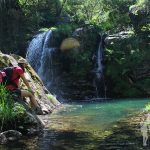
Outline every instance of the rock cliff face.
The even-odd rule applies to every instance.
[[[35,97],[38,103],[41,107],[43,111],[45,114],[50,113],[51,113],[53,109],[54,109],[56,104],[59,103],[55,98],[55,102],[49,100],[47,94],[50,94],[48,90],[46,89],[41,80],[36,73],[28,63],[25,69],[26,71],[25,75],[29,82],[31,87],[32,87],[33,91],[35,91]],[[25,101],[28,103],[24,103],[22,99],[21,101],[19,98],[18,103],[19,101],[25,106],[26,112],[26,114],[23,119],[22,117],[23,122],[20,122],[22,123],[18,125],[22,127],[20,128],[27,128],[24,130],[29,133],[34,131],[36,132],[43,126],[43,122],[32,112],[29,106],[29,99],[27,98],[25,98]],[[10,66],[14,66],[17,64],[17,60],[21,58],[20,56],[14,55],[7,55],[0,52],[0,68],[2,68]],[[21,87],[22,89],[26,89],[27,88],[23,82],[21,80]]]

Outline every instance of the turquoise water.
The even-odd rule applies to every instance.
[[[78,149],[89,150],[97,150],[100,144],[102,139],[111,134],[111,128],[116,126],[116,122],[127,117],[128,115],[133,114],[137,112],[142,111],[145,106],[149,101],[149,99],[135,99],[129,100],[125,99],[125,100],[110,101],[104,102],[82,102],[66,104],[62,107],[55,111],[49,116],[44,117],[46,120],[50,120],[48,125],[44,132],[38,137],[31,138],[23,140],[19,143],[15,145],[11,145],[11,150],[22,150],[26,149],[35,150],[74,150]],[[10,150],[8,146],[0,146],[0,150]]]
[[[142,110],[148,102],[149,101],[148,99],[142,100],[138,99],[140,100],[122,100],[106,102],[95,102],[89,103],[91,102],[83,103],[73,103],[69,105],[68,104],[63,108],[53,113],[50,117],[51,122],[50,124],[50,128],[58,130],[64,130],[89,131],[89,133],[92,129],[96,129],[103,130],[108,128],[106,127],[110,127],[114,124],[113,123],[125,117],[138,111],[142,111]]]

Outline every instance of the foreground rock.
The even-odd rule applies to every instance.
[[[22,135],[21,133],[15,130],[10,130],[0,133],[0,144],[6,144],[11,141],[15,141],[19,139]]]

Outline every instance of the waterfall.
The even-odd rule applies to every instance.
[[[37,73],[38,69],[39,65],[40,67],[40,61],[41,55],[43,48],[43,43],[46,33],[46,32],[39,34],[34,37],[30,43],[28,49],[27,48],[27,53],[26,57],[28,61]]]
[[[102,35],[100,41],[97,52],[97,64],[96,75],[99,80],[102,78],[103,74],[103,67],[104,69],[103,62],[104,55],[103,52],[104,54],[103,40]]]
[[[32,41],[30,43],[27,51],[27,55],[26,57],[28,61],[38,74],[44,83],[47,88],[50,89],[53,79],[53,63],[52,54],[54,50],[55,52],[55,48],[53,48],[49,47],[49,43],[51,42],[52,38],[52,32],[50,29],[49,31],[42,33],[41,33],[34,37]]]
[[[103,62],[104,58],[104,41],[103,36],[100,36],[98,47],[96,51],[96,58],[95,63],[96,65],[93,73],[95,77],[94,85],[94,89],[92,84],[91,86],[91,81],[86,82],[88,81],[82,82],[80,81],[76,83],[76,85],[72,82],[75,80],[71,76],[69,79],[67,74],[66,76],[67,70],[66,72],[65,67],[67,67],[67,64],[65,61],[65,58],[69,63],[68,57],[60,53],[59,49],[54,48],[54,47],[58,41],[54,34],[50,29],[49,31],[41,33],[35,36],[30,43],[27,51],[27,55],[26,58],[33,68],[38,74],[42,80],[47,89],[58,96],[62,99],[62,97],[69,98],[80,97],[77,95],[82,95],[82,97],[89,96],[95,97],[95,94],[98,98],[101,97],[106,97],[104,93],[106,93],[104,89],[105,89],[104,76],[104,66]],[[91,89],[84,92],[82,92],[83,89],[87,89],[87,88]],[[77,84],[81,85],[81,87],[77,89],[76,87]],[[75,94],[71,94],[73,93],[72,90]],[[78,92],[80,94],[76,94]],[[66,66],[63,66],[65,64]],[[56,39],[53,38],[55,37]],[[90,90],[90,95],[89,93]]]
[[[103,65],[104,59],[104,41],[105,35],[103,34],[101,35],[100,36],[100,40],[97,51],[96,58],[96,67],[95,71],[96,69],[95,73],[96,77],[95,76],[94,83],[96,92],[96,96],[99,97],[105,97],[106,99],[106,89],[104,77],[104,63]]]

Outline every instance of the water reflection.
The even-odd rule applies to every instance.
[[[97,139],[93,137],[92,136],[90,133],[86,132],[67,131],[54,131],[46,130],[44,134],[39,140],[39,144],[40,150],[74,150],[81,149],[85,150],[96,149],[96,146],[98,143],[96,145]]]
[[[109,149],[113,150],[122,149],[120,150],[126,149],[131,150],[137,149],[138,146],[132,130],[127,127],[124,123],[122,127],[122,123],[118,129],[116,122],[123,118],[127,117],[129,114],[141,109],[145,106],[149,100],[138,100],[130,101],[132,100],[118,101],[113,101],[108,103],[102,102],[104,103],[74,103],[61,108],[49,116],[43,116],[43,119],[49,121],[46,129],[39,136],[33,137],[24,138],[17,143],[11,143],[4,146],[0,146],[0,150],[78,150],[76,149],[83,150],[102,150]]]

